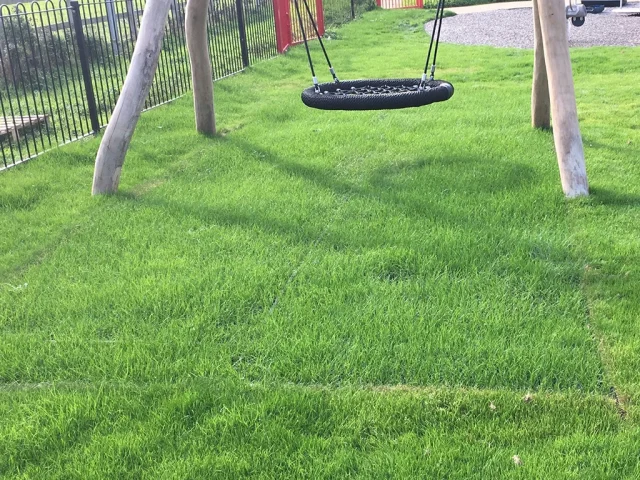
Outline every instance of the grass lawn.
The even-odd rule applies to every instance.
[[[457,88],[451,101],[419,109],[355,113],[314,111],[303,107],[298,95],[310,82],[303,47],[215,84],[219,135],[213,138],[195,135],[190,97],[143,114],[124,168],[120,194],[95,199],[89,196],[97,140],[82,141],[52,152],[0,176],[0,476],[27,478],[399,478],[636,478],[640,477],[640,338],[639,331],[640,173],[635,166],[640,154],[640,103],[632,87],[640,82],[640,48],[602,48],[572,51],[580,118],[593,194],[587,199],[566,202],[562,195],[551,133],[529,128],[532,51],[443,45],[439,74]],[[421,28],[432,12],[374,11],[334,32],[327,45],[340,77],[418,77],[429,40]]]

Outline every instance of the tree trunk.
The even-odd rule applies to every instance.
[[[149,93],[157,67],[170,4],[170,0],[147,0],[137,40],[127,75],[115,108],[112,114],[97,154],[95,165],[92,194],[114,193],[118,188],[121,171],[128,148],[145,101]]]
[[[210,57],[208,49],[207,32],[207,15],[209,0],[188,0],[186,10],[186,18],[185,22],[186,38],[191,66],[196,129],[199,133],[210,134],[215,134],[215,118],[213,94],[213,77]]]
[[[563,191],[567,197],[574,197],[582,195],[588,195],[588,185],[582,140],[579,127],[568,42],[565,13],[565,3],[560,0],[538,0],[539,13],[547,71],[553,123],[553,132]]]
[[[548,82],[546,67],[544,56],[544,51],[542,35],[539,16],[538,0],[533,0],[534,38],[534,65],[531,104],[532,126],[535,128],[549,128],[551,120],[550,102]]]

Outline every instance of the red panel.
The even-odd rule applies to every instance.
[[[291,34],[292,40],[291,45],[303,42],[303,37],[299,22],[295,8],[294,0],[284,0],[289,2],[289,7],[291,14]],[[308,40],[316,38],[315,32],[305,7],[303,0],[298,0],[298,3],[304,29]],[[314,9],[314,0],[307,0],[307,4],[309,7],[318,27],[319,27],[318,16],[318,13],[323,14],[322,6],[320,10]],[[324,21],[322,21],[323,27],[324,29]],[[323,30],[319,29],[322,34]]]
[[[318,29],[320,36],[324,35],[325,31],[324,17],[323,4],[322,0],[316,0],[316,21]]]
[[[274,11],[277,49],[282,54],[293,42],[292,37],[291,18],[290,5],[290,0],[273,0],[274,6]]]
[[[274,11],[276,35],[276,40],[278,52],[283,53],[291,46],[302,42],[303,38],[293,0],[273,0],[274,4]],[[322,0],[307,0],[307,1],[321,36],[325,33],[324,15],[323,4]],[[307,39],[315,39],[316,37],[312,24],[308,16],[303,0],[298,0],[302,20]]]

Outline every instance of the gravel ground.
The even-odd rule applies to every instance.
[[[442,42],[469,45],[486,45],[498,47],[533,48],[533,26],[532,9],[499,10],[481,13],[465,14],[444,18],[440,38]],[[569,42],[571,47],[610,46],[640,46],[640,17],[608,14],[587,15],[585,24],[581,27],[569,26]],[[428,22],[425,27],[426,31],[431,34],[433,27],[433,22]]]

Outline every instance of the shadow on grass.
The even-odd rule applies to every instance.
[[[232,143],[243,151],[258,157],[260,162],[266,162],[288,175],[292,175],[339,195],[368,199],[393,206],[394,210],[406,214],[427,218],[454,225],[477,223],[476,217],[472,212],[461,217],[460,212],[452,213],[445,196],[456,192],[464,196],[485,196],[505,192],[523,191],[536,182],[536,170],[529,166],[500,159],[491,159],[468,156],[452,156],[444,158],[430,158],[422,153],[408,160],[379,166],[368,172],[365,181],[360,184],[340,178],[340,173],[329,167],[316,167],[285,159],[272,152],[238,139],[232,139]],[[418,175],[428,170],[428,183]],[[418,195],[422,187],[433,188],[424,190],[424,195]]]
[[[218,137],[217,141],[230,142],[245,153],[247,157],[269,164],[289,176],[294,176],[341,197],[359,198],[391,206],[394,211],[418,219],[427,219],[454,226],[466,227],[479,224],[475,213],[462,214],[459,208],[452,212],[452,201],[445,196],[455,192],[462,197],[477,196],[479,201],[488,195],[524,190],[535,182],[536,170],[526,165],[493,159],[455,156],[435,159],[420,155],[406,161],[382,165],[371,170],[361,184],[340,177],[340,173],[331,167],[320,167],[287,160],[272,152],[241,140]],[[307,228],[297,223],[285,222],[272,216],[257,215],[253,212],[244,212],[223,207],[206,206],[202,204],[184,205],[156,197],[145,199],[146,203],[163,207],[177,215],[193,215],[205,222],[215,222],[253,228],[257,227],[266,232],[281,234],[309,243],[315,242],[322,233],[322,228]],[[420,192],[424,178],[415,178],[428,169],[428,184],[423,186],[435,189]],[[140,200],[140,195],[135,192],[120,192],[119,196],[132,200]]]
[[[428,168],[432,183],[441,185],[448,191],[456,190],[468,194],[493,194],[499,192],[521,190],[535,182],[536,171],[531,167],[521,164],[492,159],[485,159],[466,157],[451,157],[444,160],[440,159],[436,160],[424,157],[420,157],[412,160],[379,167],[370,175],[370,183],[377,191],[386,191],[394,186],[393,179],[400,175],[412,175]],[[464,168],[481,165],[480,169],[476,169],[473,176],[464,175],[469,172]]]
[[[257,231],[283,238],[292,245],[319,246],[333,250],[354,250],[388,248],[392,229],[384,223],[415,222],[415,230],[424,232],[423,248],[439,260],[435,262],[448,272],[463,275],[487,269],[504,272],[535,273],[540,268],[571,282],[575,281],[570,253],[564,245],[535,236],[536,227],[517,215],[530,209],[531,190],[535,188],[537,172],[533,167],[506,160],[456,156],[434,159],[419,155],[405,161],[370,168],[360,180],[351,180],[334,167],[316,166],[286,159],[272,152],[242,140],[225,138],[217,141],[229,142],[246,153],[247,160],[271,165],[288,177],[295,177],[337,196],[335,206],[309,212],[315,217],[308,222],[297,221],[269,208],[245,209],[223,204],[215,205],[195,201],[183,202],[157,195],[145,198],[144,202],[177,217],[190,216],[206,224],[215,224]],[[378,203],[382,210],[374,208],[358,219],[358,205],[348,205],[356,201]],[[443,229],[461,231],[460,235],[441,237]],[[398,247],[412,249],[405,242],[399,241]],[[369,229],[371,215],[375,216],[375,226]],[[129,200],[141,200],[137,195],[126,195]],[[341,209],[343,219],[336,217],[336,211]]]
[[[600,187],[591,187],[590,192],[589,203],[593,205],[598,205],[614,207],[640,207],[640,194],[628,193],[613,190]]]
[[[603,143],[590,137],[585,137],[582,142],[591,149],[608,151],[618,156],[623,155],[629,156],[629,158],[637,158],[640,153],[640,148],[637,147],[636,144],[632,143],[626,145],[622,143],[623,146],[616,146],[609,143]]]

